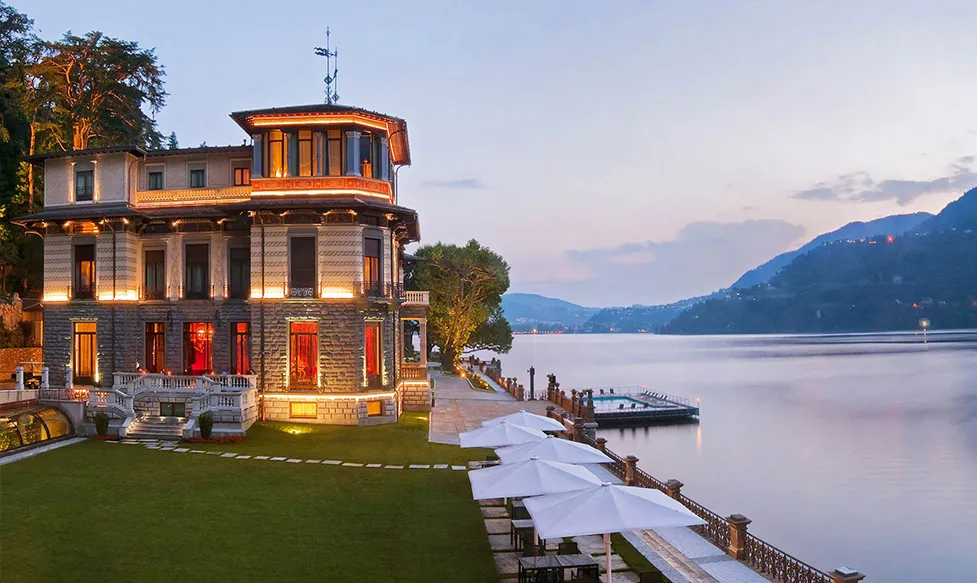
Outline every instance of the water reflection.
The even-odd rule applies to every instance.
[[[645,335],[517,336],[511,353],[503,357],[506,370],[523,371],[534,365],[539,374],[556,373],[563,388],[641,385],[691,398],[702,397],[700,424],[645,428],[613,428],[600,431],[615,452],[637,455],[641,467],[661,480],[677,478],[686,484],[683,492],[721,514],[742,513],[753,519],[750,530],[794,555],[825,569],[848,563],[878,581],[973,581],[977,563],[970,535],[977,526],[977,398],[977,332],[929,333],[926,344],[918,334],[748,337],[661,337]],[[710,433],[709,447],[703,447],[703,430]]]

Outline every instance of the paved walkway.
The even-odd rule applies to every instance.
[[[465,378],[442,374],[439,370],[431,369],[431,375],[435,380],[435,387],[434,391],[435,405],[431,412],[429,442],[458,445],[458,433],[481,427],[482,421],[516,412],[522,409],[545,416],[548,401],[534,401],[520,402],[492,382],[495,392],[473,390]]]

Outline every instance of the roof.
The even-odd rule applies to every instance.
[[[281,116],[298,118],[320,116],[359,115],[382,122],[386,125],[390,142],[393,163],[400,165],[411,165],[406,120],[378,112],[356,107],[332,104],[311,104],[240,111],[231,113],[230,117],[243,129],[250,134],[255,130],[255,120],[265,117]]]
[[[253,147],[249,145],[241,145],[235,146],[229,145],[227,146],[204,146],[189,148],[166,149],[145,151],[145,156],[150,157],[172,155],[188,155],[199,154],[222,153],[238,153],[251,155]]]
[[[35,154],[31,156],[25,156],[22,160],[30,162],[36,162],[56,158],[83,156],[88,156],[102,154],[127,152],[140,157],[146,155],[146,151],[139,147],[135,146],[112,146],[114,147],[93,148],[81,150],[72,150]]]

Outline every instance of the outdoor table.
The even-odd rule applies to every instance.
[[[519,499],[520,500],[513,500],[511,506],[511,515],[512,519],[516,519],[520,520],[525,519],[530,519],[530,516],[523,500]]]
[[[536,583],[542,581],[549,583],[563,583],[565,580],[563,574],[564,567],[561,564],[558,557],[554,555],[545,555],[534,557],[522,557],[518,558],[519,566],[518,579],[519,583]]]
[[[584,553],[569,555],[557,555],[556,558],[564,569],[577,569],[577,575],[582,574],[599,581],[599,563],[593,556]]]
[[[534,522],[530,519],[523,519],[519,520],[511,520],[510,540],[513,544],[516,551],[521,549],[523,539],[522,534],[527,531],[532,535],[534,528]]]

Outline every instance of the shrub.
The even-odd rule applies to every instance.
[[[103,436],[108,435],[109,417],[106,413],[102,412],[97,412],[94,417],[94,421],[97,435]]]
[[[199,416],[198,422],[202,439],[206,440],[210,439],[213,428],[213,416],[211,412],[206,412]]]

